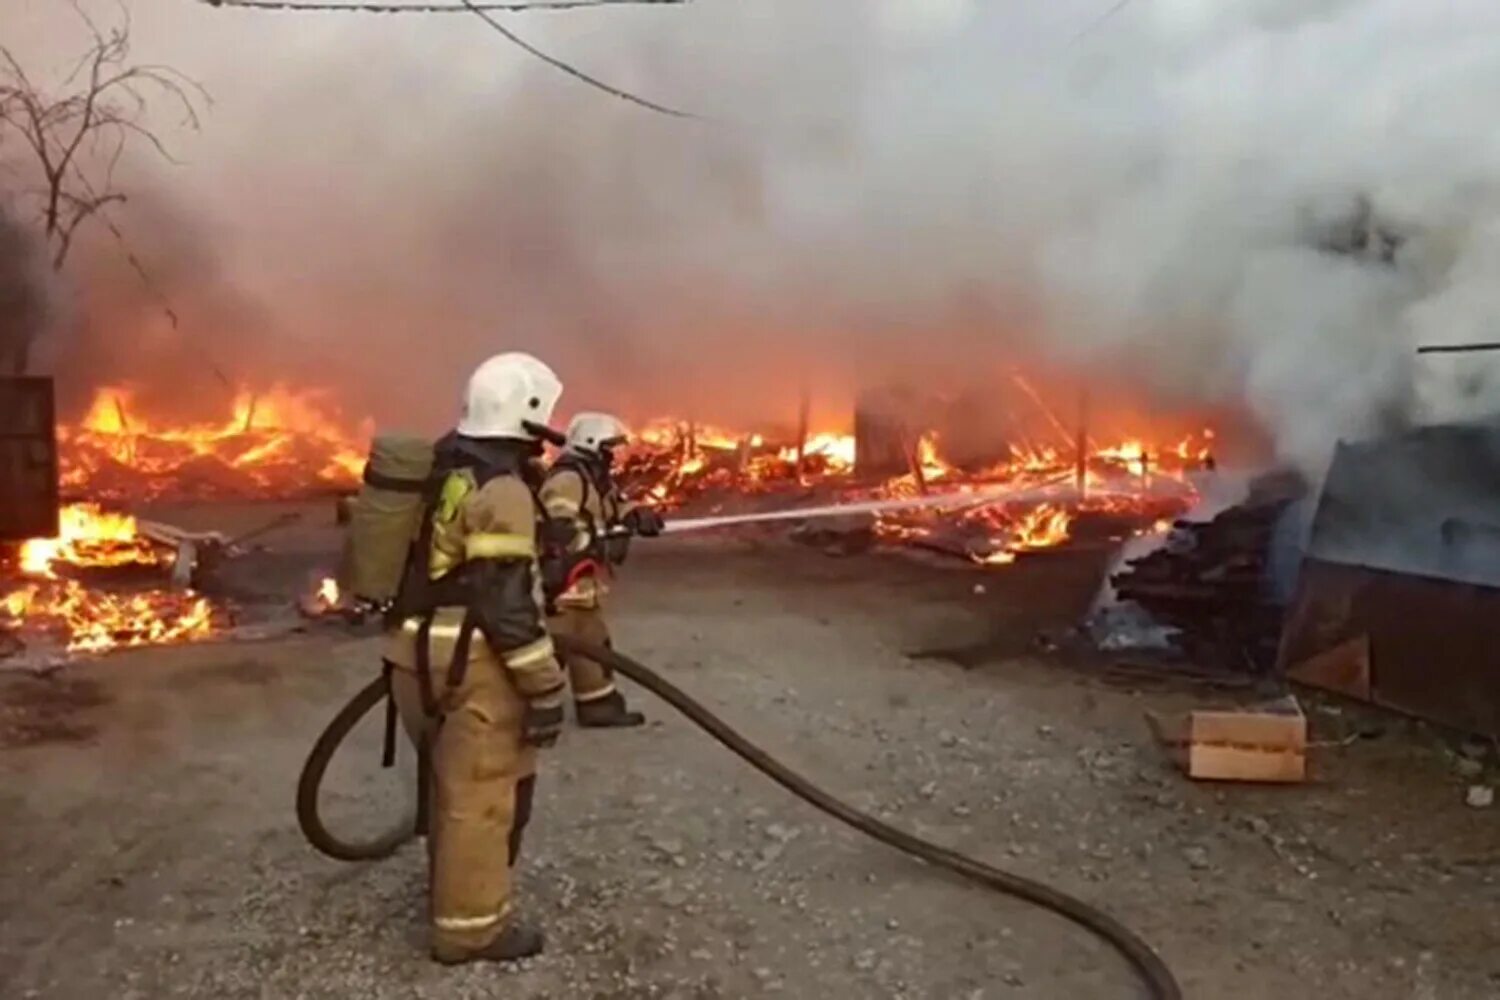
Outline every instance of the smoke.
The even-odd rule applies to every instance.
[[[1334,442],[1419,422],[1491,415],[1500,405],[1500,369],[1484,355],[1417,361],[1416,343],[1487,339],[1500,302],[1500,142],[1487,126],[1500,78],[1500,10],[1484,0],[1447,0],[1440,14],[1403,0],[1138,0],[1079,37],[1109,4],[1084,0],[1034,5],[912,0],[767,0],[508,18],[518,32],[618,85],[706,116],[686,123],[641,111],[528,60],[473,18],[255,14],[159,0],[132,3],[140,58],[180,66],[216,94],[204,135],[180,137],[184,166],[129,162],[145,192],[120,214],[183,318],[175,330],[103,242],[92,248],[87,331],[57,346],[57,363],[94,380],[177,365],[210,392],[209,362],[234,376],[334,382],[351,405],[382,420],[434,426],[450,418],[464,373],[484,355],[512,347],[537,351],[565,377],[565,406],[688,413],[721,419],[791,415],[803,383],[825,416],[862,382],[893,377],[928,385],[995,384],[1013,364],[1046,362],[1102,383],[1147,387],[1160,410],[1246,410],[1284,458],[1319,476]],[[65,66],[65,18],[49,0],[21,0],[20,35]]]
[[[30,233],[0,204],[0,364],[7,375],[16,369],[19,358],[24,358],[31,345],[41,338],[51,317],[51,301],[49,284],[40,249]]]

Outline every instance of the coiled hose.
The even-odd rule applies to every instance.
[[[561,635],[553,637],[561,652],[595,660],[652,692],[768,778],[819,810],[877,840],[914,857],[967,878],[987,888],[1041,906],[1077,924],[1112,945],[1142,978],[1155,1000],[1182,1000],[1181,988],[1160,956],[1130,929],[1107,913],[1045,884],[1013,874],[911,835],[856,809],[803,778],[740,734],[707,708],[647,666],[614,650]],[[336,716],[314,744],[298,781],[297,816],[303,833],[318,851],[341,861],[372,860],[388,856],[414,835],[415,825],[408,823],[363,843],[340,840],[323,824],[318,808],[318,791],[333,755],[355,725],[389,694],[389,678],[383,675],[357,693]],[[395,720],[387,716],[388,736]]]

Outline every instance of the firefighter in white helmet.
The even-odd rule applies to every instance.
[[[568,428],[564,450],[548,472],[541,495],[551,523],[549,553],[557,553],[547,560],[552,615],[548,626],[555,634],[568,635],[603,647],[611,643],[603,607],[613,573],[625,559],[631,535],[655,536],[662,532],[663,520],[649,507],[632,505],[622,495],[612,475],[614,450],[628,441],[628,430],[618,418],[604,413],[583,412],[574,417]],[[564,659],[572,686],[577,721],[584,727],[628,727],[643,724],[643,714],[628,709],[608,667],[585,657],[569,656]]]
[[[431,954],[447,964],[481,960],[512,961],[541,952],[544,937],[536,927],[519,919],[511,904],[512,874],[535,793],[536,749],[554,744],[562,724],[565,681],[546,627],[536,535],[543,518],[536,492],[541,486],[543,442],[562,438],[547,426],[563,386],[552,371],[533,356],[509,352],[488,359],[471,375],[457,428],[437,444],[431,496],[395,608],[385,657],[392,663],[392,688],[408,731],[430,748],[432,788],[429,838]]]

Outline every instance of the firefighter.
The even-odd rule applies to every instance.
[[[512,875],[535,792],[537,750],[555,743],[562,724],[565,681],[546,628],[537,553],[543,440],[562,440],[547,424],[563,387],[548,366],[526,354],[506,353],[483,362],[469,380],[460,423],[436,446],[432,493],[397,602],[386,644],[394,696],[408,730],[428,751],[432,789],[429,839],[431,954],[438,962],[512,961],[540,953],[545,942],[539,928],[517,916],[511,900]]]
[[[620,419],[604,413],[580,413],[569,423],[564,450],[549,470],[542,492],[554,551],[560,554],[548,566],[552,604],[549,628],[556,634],[567,635],[605,647],[611,644],[603,607],[613,572],[625,560],[631,535],[656,536],[664,529],[662,519],[652,508],[627,503],[611,474],[615,449],[627,441],[627,431]],[[634,727],[644,723],[644,715],[628,709],[608,667],[585,657],[568,656],[565,663],[572,687],[577,721],[583,727]]]

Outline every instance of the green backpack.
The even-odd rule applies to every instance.
[[[349,517],[338,578],[341,589],[354,597],[380,605],[395,600],[404,580],[412,546],[420,534],[422,515],[428,504],[435,457],[434,443],[428,439],[399,434],[378,435],[372,442],[363,477],[363,486],[349,506]]]

